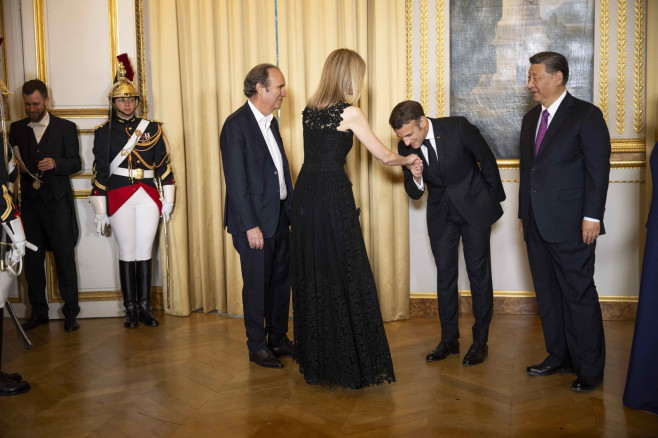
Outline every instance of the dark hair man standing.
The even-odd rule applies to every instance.
[[[220,137],[220,144],[226,188],[224,224],[233,238],[233,243],[240,256],[243,284],[242,294],[249,360],[263,367],[282,368],[283,364],[278,357],[293,356],[293,345],[287,337],[290,299],[290,233],[289,229],[293,190],[289,167],[276,119],[272,113],[280,107],[286,95],[284,75],[273,64],[260,64],[251,69],[244,81],[244,93],[249,100],[226,119]]]
[[[475,323],[472,329],[473,342],[463,360],[463,365],[470,366],[482,363],[488,354],[488,332],[493,313],[493,294],[490,249],[490,228],[503,214],[500,203],[506,199],[495,157],[477,128],[463,117],[426,118],[421,104],[414,101],[403,101],[393,109],[389,122],[400,140],[397,153],[404,156],[414,153],[421,157],[424,165],[410,170],[403,166],[405,190],[412,199],[419,199],[428,189],[427,224],[431,247],[437,269],[437,292],[441,331],[441,340],[435,349],[427,354],[426,361],[444,360],[449,354],[459,354],[459,332],[458,327],[459,299],[457,286],[459,239],[463,244],[465,261],[470,282]]]
[[[526,245],[548,356],[542,363],[527,367],[527,373],[535,377],[575,371],[577,378],[572,385],[574,391],[592,391],[602,383],[605,360],[605,343],[600,305],[593,277],[594,273],[596,238],[605,231],[602,223],[608,187],[611,149],[609,133],[601,111],[590,103],[575,98],[565,90],[570,71],[566,58],[556,52],[542,52],[531,56],[527,85],[534,101],[539,103],[523,117],[520,140],[520,163],[519,218]]]
[[[57,272],[58,288],[64,302],[62,310],[65,317],[64,329],[69,332],[78,330],[77,316],[79,312],[77,270],[74,252],[79,233],[70,176],[82,168],[76,124],[50,114],[47,110],[49,98],[46,86],[42,81],[35,79],[26,82],[22,89],[27,118],[12,123],[10,131],[10,142],[19,161],[21,176],[21,212],[27,240],[38,247],[38,251],[29,251],[25,254],[24,266],[28,289],[28,295],[32,310],[30,318],[22,325],[26,331],[49,322],[44,263],[46,250],[53,251]]]

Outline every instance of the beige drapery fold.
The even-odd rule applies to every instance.
[[[177,187],[176,207],[170,224],[171,274],[171,305],[167,313],[185,316],[195,309],[216,310],[234,315],[242,314],[240,262],[229,235],[222,229],[224,186],[218,140],[223,122],[229,114],[245,103],[242,82],[247,71],[256,64],[264,62],[277,63],[276,48],[275,2],[263,0],[203,0],[193,1],[160,0],[149,4],[149,28],[154,116],[164,122],[171,147]],[[369,65],[360,106],[369,119],[374,131],[384,144],[395,150],[397,141],[387,122],[390,109],[405,96],[405,53],[404,2],[392,0],[278,0],[276,4],[278,24],[278,63],[286,78],[288,95],[280,111],[280,127],[294,182],[303,162],[301,111],[317,85],[325,58],[334,48],[349,47],[360,53]],[[401,169],[385,167],[372,158],[364,147],[356,142],[346,166],[361,213],[361,223],[378,290],[383,317],[386,321],[408,317],[409,284],[408,201],[403,187]]]

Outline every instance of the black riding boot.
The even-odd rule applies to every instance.
[[[120,276],[120,280],[126,314],[124,320],[124,327],[130,329],[138,327],[137,298],[135,283],[136,275],[136,261],[123,261],[119,260]]]
[[[151,314],[150,301],[151,279],[151,260],[136,261],[137,271],[137,289],[139,309],[139,317],[145,325],[155,327],[159,325],[158,320]]]
[[[0,396],[8,396],[21,394],[29,391],[31,387],[28,382],[22,381],[21,375],[17,373],[10,374],[0,371]],[[4,315],[4,308],[0,308],[0,369],[2,362],[2,347],[3,337]]]

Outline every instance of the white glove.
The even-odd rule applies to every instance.
[[[13,242],[14,248],[12,249],[10,258],[13,263],[15,264],[19,263],[25,254],[26,246],[25,248],[26,242],[26,240],[19,240],[21,241],[17,241]]]
[[[103,213],[96,213],[95,216],[93,223],[96,227],[96,231],[101,235],[105,235],[105,231],[106,227],[109,225],[109,218],[107,214]]]
[[[162,201],[162,217],[164,218],[165,222],[168,222],[170,218],[170,215],[173,209],[174,203],[172,202],[168,202],[164,201],[163,203]]]
[[[169,222],[170,215],[173,209],[175,198],[175,186],[172,184],[162,186],[163,197],[162,204],[162,217],[164,218],[165,222]]]
[[[11,251],[9,258],[13,264],[18,264],[25,254],[26,244],[26,238],[22,222],[20,218],[15,218],[9,222],[3,224],[8,235],[12,241],[14,247]]]
[[[93,223],[96,228],[97,233],[103,236],[105,235],[105,230],[109,223],[109,219],[107,213],[107,201],[106,196],[89,196],[89,201],[95,213],[95,217]]]

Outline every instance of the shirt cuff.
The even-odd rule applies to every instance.
[[[421,176],[421,180],[420,184],[417,182],[415,178],[413,178],[413,180],[415,184],[419,190],[424,191],[424,182],[422,177]]]
[[[584,220],[598,223],[600,222],[600,220],[592,218],[586,217],[584,217]]]

